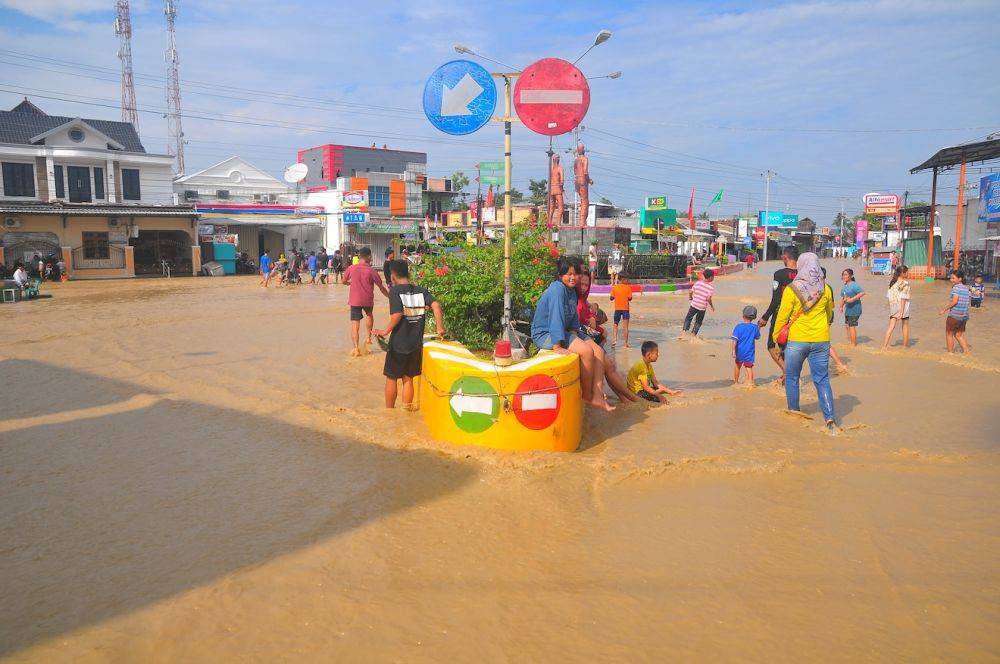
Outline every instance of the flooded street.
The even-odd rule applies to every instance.
[[[685,294],[639,295],[633,304],[632,349],[616,349],[621,370],[637,361],[642,340],[660,342],[659,379],[686,392],[663,408],[629,405],[612,414],[589,412],[580,453],[516,454],[438,444],[427,438],[421,414],[383,409],[382,352],[351,359],[345,287],[258,288],[256,277],[67,283],[46,288],[52,299],[0,306],[0,380],[5,387],[0,428],[0,656],[15,661],[331,660],[346,661],[796,660],[929,659],[996,661],[1000,652],[1000,300],[988,299],[967,325],[973,356],[945,356],[943,308],[949,285],[913,280],[912,348],[878,352],[886,322],[885,277],[873,277],[852,262],[825,260],[831,277],[850,264],[866,292],[857,348],[849,347],[838,311],[832,337],[850,372],[832,379],[840,436],[826,433],[807,371],[802,386],[804,418],[785,413],[784,393],[762,340],[757,344],[757,389],[733,385],[729,335],[745,303],[766,309],[776,263],[716,280],[716,313],[708,312],[700,340],[677,340],[688,301]],[[386,318],[385,300],[378,297],[377,325]]]

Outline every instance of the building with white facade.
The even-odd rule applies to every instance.
[[[174,205],[172,183],[172,156],[146,153],[131,123],[49,115],[26,99],[9,111],[0,111],[0,221],[0,260],[11,265],[37,254],[44,259],[63,259],[72,278],[105,278],[160,273],[165,263],[175,271],[198,271],[200,259],[195,241],[197,215],[192,207]]]

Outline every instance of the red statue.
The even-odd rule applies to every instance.
[[[581,143],[577,145],[576,151],[577,155],[574,162],[575,187],[578,198],[579,210],[579,216],[578,223],[580,227],[584,227],[588,216],[589,206],[589,185],[594,183],[589,176],[589,159],[585,154],[585,146]]]
[[[558,154],[553,154],[551,159],[549,175],[550,187],[550,193],[548,202],[547,219],[547,226],[550,228],[559,228],[562,223],[564,208],[564,172]]]

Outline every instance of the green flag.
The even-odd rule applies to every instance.
[[[723,194],[724,190],[720,190],[715,196],[709,204],[710,206],[716,203],[721,201]]]

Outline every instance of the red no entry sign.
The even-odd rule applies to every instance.
[[[518,77],[514,90],[513,99],[517,115],[525,126],[537,133],[549,136],[559,135],[570,131],[581,123],[587,112],[590,102],[589,84],[581,71],[572,63],[556,58],[545,58],[530,65]]]
[[[514,413],[520,423],[528,429],[539,430],[549,427],[555,420],[559,413],[561,406],[561,396],[558,385],[552,377],[542,374],[537,374],[526,378],[518,387],[513,398],[513,407]]]

